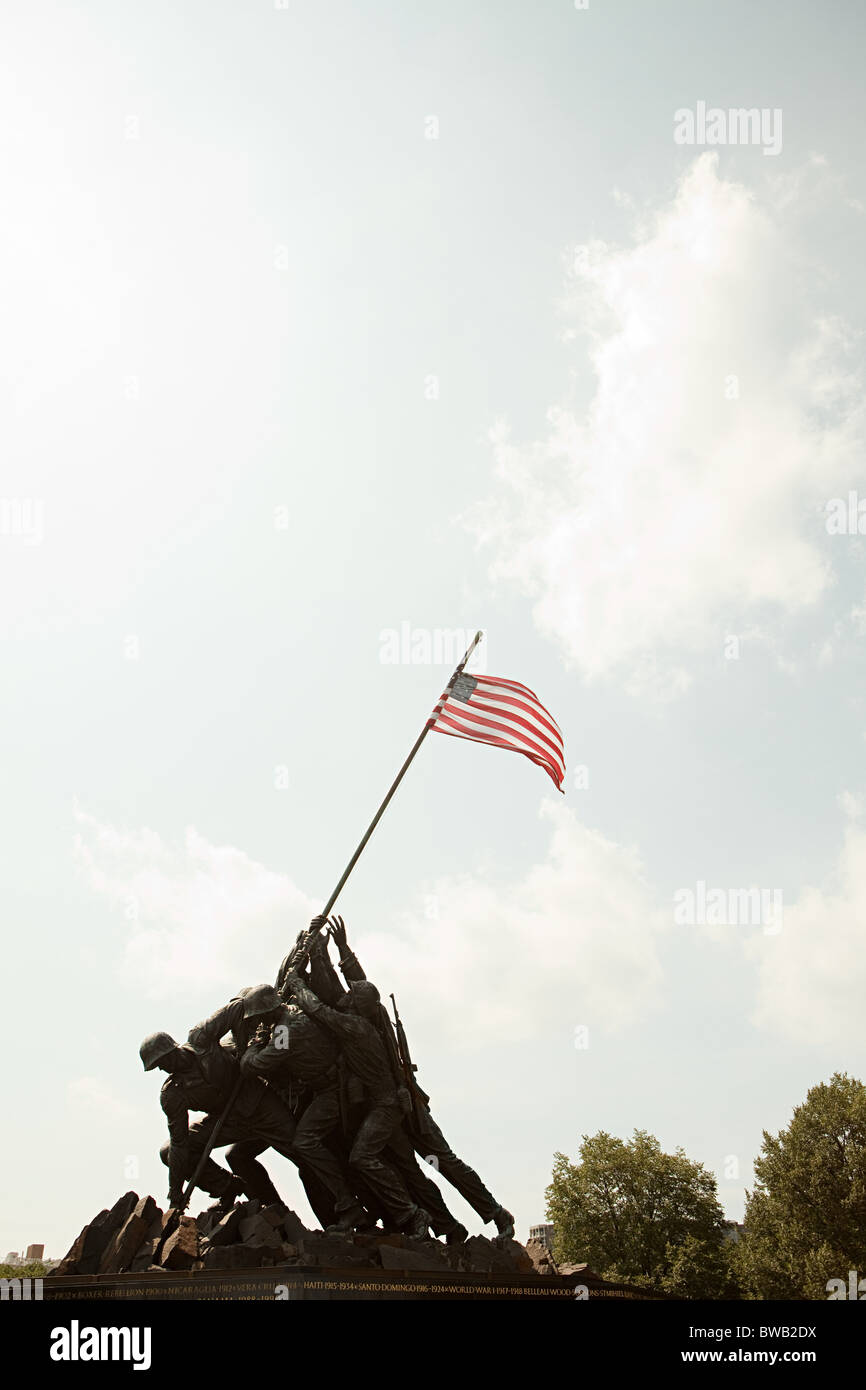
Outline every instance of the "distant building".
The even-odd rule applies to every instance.
[[[723,1222],[723,1240],[738,1243],[742,1238],[744,1231],[744,1224],[728,1220]]]
[[[546,1250],[552,1251],[554,1238],[554,1225],[551,1223],[533,1225],[530,1229],[529,1239],[540,1242]]]
[[[5,1257],[4,1263],[12,1266],[22,1265],[33,1261],[44,1262],[44,1244],[34,1244],[28,1246],[25,1253],[12,1252],[8,1252]]]

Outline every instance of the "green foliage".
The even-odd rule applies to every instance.
[[[6,1263],[0,1263],[0,1278],[39,1278],[44,1277],[47,1271],[45,1263],[38,1261],[32,1261],[19,1265],[14,1265]]]
[[[714,1238],[702,1239],[688,1234],[680,1244],[670,1244],[665,1251],[670,1267],[658,1277],[656,1285],[661,1291],[678,1298],[730,1299],[740,1297],[736,1256],[736,1246],[733,1241]]]
[[[717,1198],[715,1177],[679,1149],[673,1154],[663,1153],[656,1137],[637,1130],[628,1143],[603,1132],[582,1139],[579,1161],[573,1165],[564,1154],[556,1153],[551,1185],[547,1188],[547,1218],[555,1224],[555,1258],[561,1261],[586,1262],[605,1277],[651,1286],[684,1298],[716,1298],[736,1296],[730,1251],[723,1239],[724,1214]]]
[[[805,1102],[796,1108],[788,1128],[773,1136],[764,1131],[762,1152],[755,1162],[756,1187],[748,1196],[745,1219],[746,1235],[736,1253],[736,1264],[746,1297],[827,1299],[827,1281],[832,1278],[846,1279],[851,1268],[866,1276],[866,1089],[860,1081],[836,1072],[829,1082],[809,1089]]]

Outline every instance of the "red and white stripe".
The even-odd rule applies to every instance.
[[[520,752],[544,769],[561,792],[565,773],[564,745],[561,731],[553,718],[530,689],[514,680],[463,673],[443,694],[431,717],[429,730]]]

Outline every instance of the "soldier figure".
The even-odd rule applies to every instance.
[[[405,1122],[416,1153],[428,1160],[435,1159],[437,1169],[463,1197],[485,1223],[494,1221],[500,1236],[514,1238],[514,1217],[495,1198],[485,1186],[477,1173],[454,1153],[430,1113],[429,1098],[411,1075],[406,1080],[413,1092],[413,1104]],[[329,924],[329,934],[338,947],[340,968],[348,984],[366,979],[365,974],[355,954],[348,948],[346,928],[341,918],[335,917]],[[395,1046],[387,1012],[383,1009],[380,1021],[390,1040],[391,1046]]]
[[[169,1200],[172,1206],[181,1206],[184,1181],[192,1176],[217,1122],[225,1110],[239,1075],[237,1058],[226,1048],[199,1040],[200,1051],[187,1044],[180,1045],[167,1033],[155,1033],[144,1040],[139,1051],[145,1070],[159,1069],[169,1074],[161,1089],[160,1102],[168,1121],[169,1141],[159,1152],[169,1169]],[[291,1160],[294,1125],[291,1115],[276,1095],[258,1080],[245,1078],[218,1135],[219,1145],[258,1141],[260,1148],[273,1147]],[[217,1208],[228,1209],[241,1194],[258,1198],[267,1204],[282,1201],[265,1169],[243,1152],[233,1174],[219,1167],[209,1156],[197,1181],[203,1190],[218,1198]],[[189,1111],[205,1111],[204,1119],[189,1123]]]
[[[323,1212],[323,1202],[308,1188],[308,1199],[323,1225],[346,1231],[367,1224],[366,1213],[350,1187],[349,1176],[329,1140],[341,1123],[337,1064],[339,1052],[338,1041],[295,1006],[284,1004],[271,986],[258,986],[248,1007],[272,1005],[260,1014],[270,1029],[270,1036],[261,1046],[254,1040],[241,1058],[241,1073],[252,1078],[265,1078],[273,1085],[286,1088],[297,1117],[291,1154],[303,1173],[309,1173],[330,1197],[328,1213]]]
[[[468,1238],[468,1231],[449,1210],[438,1185],[430,1179],[419,1165],[404,1121],[392,1131],[384,1156],[399,1173],[410,1195],[430,1217],[430,1226],[437,1236],[444,1235],[448,1244],[460,1244]],[[326,938],[318,937],[310,953],[311,976],[316,982],[310,986],[323,1002],[337,1009],[346,1009],[350,1004],[352,995],[342,987],[327,953]],[[373,1018],[386,1052],[403,1117],[408,1116],[412,1102],[404,1081],[399,1055],[386,1012],[380,1002],[377,1016]],[[351,1105],[352,1099],[363,1102],[363,1088],[357,1078],[349,1072],[344,1079],[347,1118],[353,1118],[360,1107]],[[334,918],[333,925],[337,931],[346,932],[341,918]],[[325,920],[317,917],[313,922],[320,924]],[[350,1123],[349,1128],[354,1130],[358,1123]],[[365,1198],[368,1208],[372,1204]],[[336,939],[330,930],[331,939]]]
[[[296,972],[288,971],[284,983],[297,1004],[314,1023],[327,1029],[340,1047],[348,1067],[364,1088],[364,1115],[359,1127],[353,1138],[348,1160],[349,1166],[371,1190],[397,1228],[418,1239],[427,1238],[430,1215],[412,1199],[402,1178],[382,1154],[401,1119],[401,1108],[388,1058],[373,1020],[381,1007],[378,989],[364,980],[351,987],[349,1006],[344,1010],[332,1009],[307,987]],[[340,1222],[340,1229],[351,1229],[350,1222]]]
[[[419,1167],[415,1154],[431,1160],[485,1222],[494,1221],[501,1236],[514,1236],[514,1218],[490,1193],[476,1172],[454,1154],[429,1112],[429,1100],[411,1073],[402,1032],[399,1044],[378,993],[349,949],[343,918],[335,917],[327,924],[349,992],[343,989],[328,956],[326,937],[309,932],[280,967],[280,991],[266,984],[245,989],[189,1032],[188,1044],[178,1045],[166,1032],[148,1036],[139,1050],[146,1071],[157,1067],[168,1074],[160,1099],[171,1137],[160,1153],[169,1168],[170,1204],[181,1205],[183,1182],[191,1176],[241,1077],[239,1088],[217,1138],[226,1146],[230,1173],[208,1158],[196,1183],[227,1210],[242,1193],[270,1204],[282,1200],[258,1157],[269,1146],[297,1165],[311,1206],[325,1228],[345,1232],[371,1225],[377,1216],[418,1239],[426,1238],[429,1225],[450,1244],[464,1241],[469,1233],[447,1208],[439,1188]],[[189,1111],[205,1111],[204,1119],[189,1124]],[[327,919],[318,916],[310,926],[320,931]],[[299,970],[308,954],[309,980]]]

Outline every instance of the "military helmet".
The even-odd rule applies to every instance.
[[[157,1032],[145,1038],[140,1047],[140,1055],[145,1071],[154,1069],[160,1060],[174,1050],[178,1045],[174,1039],[166,1032]]]
[[[363,1013],[371,1013],[380,1002],[380,994],[376,986],[369,981],[364,980],[351,983],[351,992],[352,1000],[358,1010]]]
[[[280,1006],[282,1002],[274,986],[264,983],[247,989],[243,994],[244,1008],[244,1017],[247,1018],[268,1013]]]

